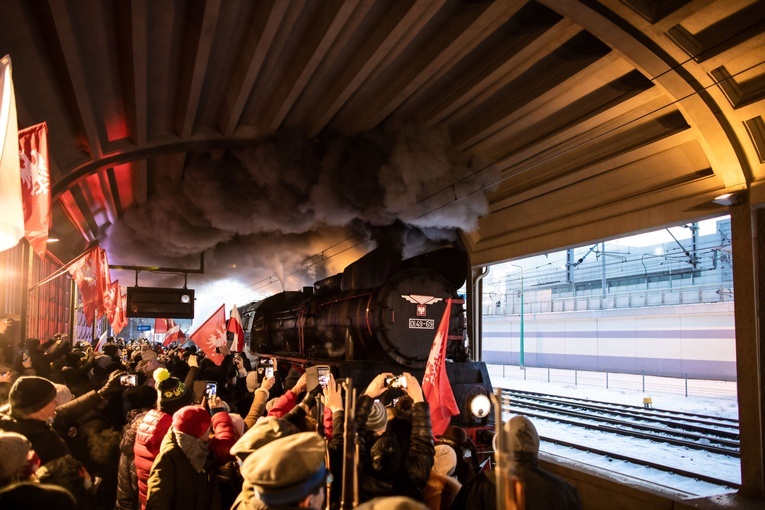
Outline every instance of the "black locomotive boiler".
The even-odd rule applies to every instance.
[[[464,299],[457,293],[465,281],[468,269],[467,253],[455,248],[444,248],[406,259],[395,249],[384,245],[346,267],[342,273],[321,280],[301,291],[286,291],[239,308],[246,337],[252,353],[260,357],[276,357],[281,364],[290,363],[303,366],[321,364],[331,365],[336,377],[351,377],[356,387],[363,389],[376,374],[387,371],[397,374],[407,371],[422,381],[427,360],[446,307],[450,302],[446,370],[461,413],[452,419],[451,424],[465,428],[477,443],[486,442],[474,436],[478,430],[493,429],[493,415],[485,406],[492,388],[485,363],[470,361],[467,347]],[[484,405],[480,410],[474,409],[479,400]]]

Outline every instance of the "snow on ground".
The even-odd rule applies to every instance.
[[[624,374],[612,374],[527,367],[524,371],[517,366],[488,365],[493,387],[509,388],[600,401],[642,406],[644,398],[650,397],[654,408],[687,412],[719,417],[739,419],[736,382],[691,380]],[[740,483],[740,464],[739,459],[637,439],[614,439],[607,434],[595,431],[584,433],[580,429],[551,420],[533,418],[540,435],[563,440],[603,450],[611,449],[622,454],[645,459],[661,464],[730,481],[736,484]],[[652,487],[690,497],[716,495],[735,490],[695,480],[560,446],[543,441],[540,447],[541,453],[568,460],[579,464],[591,466],[625,477],[646,481]]]

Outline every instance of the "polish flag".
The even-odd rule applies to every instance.
[[[218,366],[222,364],[225,355],[220,352],[220,349],[225,348],[227,340],[226,333],[225,305],[221,305],[219,309],[215,312],[193,333],[189,337],[206,355],[206,356]]]
[[[455,400],[451,386],[447,376],[445,364],[449,322],[452,305],[452,298],[446,299],[446,307],[430,351],[422,384],[423,394],[430,407],[433,437],[441,436],[449,425],[452,416],[459,414],[459,409]]]
[[[18,131],[22,198],[24,213],[25,236],[36,254],[42,258],[46,256],[48,233],[51,223],[51,207],[50,180],[48,164],[47,129],[46,122]]]
[[[2,206],[3,213],[0,217],[0,252],[16,246],[25,234],[20,172],[20,163],[17,153],[19,143],[18,134],[18,126],[15,97],[12,77],[10,56],[6,55],[0,59],[0,202]]]
[[[185,334],[180,329],[180,325],[176,324],[169,329],[166,334],[164,340],[163,345],[166,346],[175,341],[182,343],[186,338]]]
[[[99,267],[101,258],[100,253],[100,247],[94,247],[81,256],[73,263],[69,266],[68,271],[74,280],[78,288],[82,302],[83,312],[88,326],[92,325],[96,314],[102,305],[102,298],[103,294],[100,291],[99,279],[100,271]]]
[[[97,313],[98,317],[106,315],[108,316],[109,312],[108,307],[114,307],[109,301],[112,284],[106,250],[99,247],[97,250],[98,254],[98,269],[97,290],[98,294]],[[111,312],[113,315],[113,310]]]
[[[111,324],[115,335],[119,334],[120,331],[128,324],[128,320],[125,314],[126,310],[126,294],[124,294],[119,298],[117,307],[115,313],[114,320]],[[120,291],[119,287],[119,283],[120,282],[116,281],[117,292],[119,296]]]
[[[154,327],[154,334],[168,333],[169,329],[173,327],[174,323],[173,319],[155,318]]]
[[[227,331],[233,333],[234,339],[231,346],[235,346],[234,351],[241,352],[244,348],[244,333],[241,320],[241,316],[235,304],[232,308],[228,322]]]

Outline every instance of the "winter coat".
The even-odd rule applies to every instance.
[[[211,424],[214,435],[208,443],[208,461],[204,470],[200,473],[196,472],[179,445],[172,428],[168,432],[162,442],[161,449],[152,468],[148,483],[146,510],[176,510],[215,509],[222,508],[222,495],[217,481],[218,467],[232,457],[229,452],[237,438],[229,413],[218,412],[212,416]]]
[[[77,418],[97,405],[103,400],[94,391],[79,398],[66,403],[56,408],[56,415],[53,428],[43,421],[34,419],[16,418],[9,415],[1,415],[0,420],[0,430],[17,432],[26,436],[43,464],[72,453],[64,440],[54,429],[63,429],[74,423]]]
[[[172,415],[153,409],[145,414],[137,429],[134,450],[134,460],[136,471],[140,506],[144,509],[146,502],[149,475],[153,464],[160,450],[164,438],[172,423]]]
[[[460,482],[454,478],[431,470],[430,478],[427,483],[424,501],[429,510],[449,510],[461,487]]]
[[[517,454],[513,464],[515,475],[521,483],[523,487],[526,508],[538,510],[581,510],[582,506],[577,490],[566,481],[546,471],[539,466],[537,456],[532,454]],[[451,509],[458,510],[487,510],[496,509],[496,470],[483,472],[462,487]]]
[[[394,476],[379,476],[372,468],[370,452],[374,444],[381,436],[371,436],[366,433],[366,422],[374,401],[368,395],[363,395],[356,400],[356,429],[359,436],[359,446],[360,498],[362,502],[378,497],[401,495],[420,501],[424,501],[424,491],[434,463],[435,451],[428,402],[420,402],[413,405],[411,416],[411,432],[408,438],[401,438],[399,442],[402,458],[400,469],[396,470]]]
[[[115,510],[138,510],[139,506],[138,485],[138,480],[136,472],[134,451],[135,439],[137,433],[138,425],[142,422],[145,412],[141,412],[136,414],[125,426],[120,444],[120,456],[118,468],[118,477]]]
[[[263,414],[267,402],[269,398],[269,391],[264,388],[257,388],[254,393],[253,400],[248,413],[244,419],[245,431],[252,427]]]
[[[216,482],[216,468],[206,468],[200,473],[196,472],[178,443],[172,428],[165,436],[148,480],[146,510],[221,510],[221,499]]]

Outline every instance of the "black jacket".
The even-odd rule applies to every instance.
[[[370,452],[379,437],[367,434],[366,422],[374,400],[364,394],[356,400],[356,426],[359,438],[360,501],[365,501],[378,497],[398,495],[406,496],[420,501],[424,501],[424,493],[434,461],[435,451],[428,402],[414,403],[411,415],[411,431],[407,437],[396,437],[401,450],[401,464],[393,476],[380,476],[372,466]],[[385,434],[396,434],[390,430]]]
[[[530,454],[517,457],[514,462],[515,475],[520,481],[523,487],[526,508],[537,510],[581,510],[582,507],[578,493],[574,487],[564,480],[541,468],[535,455]],[[480,474],[462,487],[453,504],[452,510],[487,510],[496,509],[496,471],[488,471]]]

